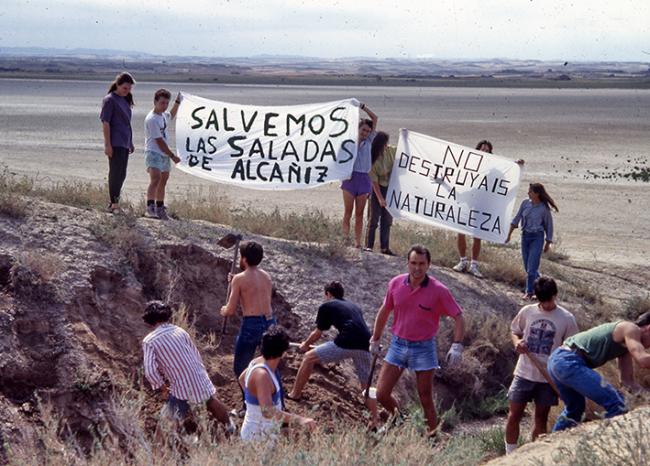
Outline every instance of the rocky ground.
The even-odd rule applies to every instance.
[[[144,304],[151,299],[164,299],[185,310],[219,397],[230,407],[239,407],[241,397],[232,373],[232,353],[239,320],[231,320],[226,336],[220,341],[221,319],[216,312],[225,300],[227,274],[230,269],[233,251],[218,247],[217,241],[231,229],[201,221],[161,221],[130,217],[115,217],[95,211],[30,200],[30,213],[23,218],[0,215],[0,458],[7,453],[6,447],[30,436],[34,426],[43,423],[42,408],[44,401],[61,417],[60,436],[74,435],[82,444],[91,444],[100,427],[112,428],[112,399],[127,389],[146,392],[146,413],[153,422],[159,405],[141,374],[141,340],[149,330],[140,319]],[[260,242],[265,248],[264,268],[271,273],[276,287],[272,306],[281,324],[288,328],[294,341],[301,341],[312,328],[324,283],[339,279],[346,287],[346,298],[360,304],[371,325],[391,277],[405,271],[405,260],[331,245],[308,244],[243,234]],[[507,383],[514,359],[507,340],[507,324],[520,307],[520,290],[506,284],[474,278],[432,265],[431,273],[449,287],[471,322],[464,367],[454,371],[442,370],[436,377],[436,391],[444,407],[464,396],[476,400],[492,395]],[[288,409],[307,414],[325,423],[339,421],[358,423],[363,419],[363,409],[350,365],[320,368],[305,391],[306,401],[299,405],[289,401]],[[588,270],[561,263],[553,264],[562,284],[578,279],[590,287],[608,286],[608,304],[623,308],[628,297],[648,295],[647,279],[624,269]],[[567,307],[586,313],[597,307],[584,297],[566,294],[562,296]],[[291,352],[283,371],[284,385],[291,387],[301,357]],[[449,327],[444,325],[438,348],[442,357],[449,346]],[[400,396],[405,401],[413,394],[408,376],[400,388]]]

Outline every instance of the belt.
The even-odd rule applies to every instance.
[[[272,313],[271,315],[267,315],[251,316],[244,316],[243,319],[246,320],[257,320],[261,319],[270,320],[274,319]]]
[[[575,346],[562,345],[561,348],[574,353],[582,357],[585,362],[588,362],[588,357],[587,353],[583,350]]]

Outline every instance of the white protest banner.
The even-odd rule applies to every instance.
[[[396,155],[387,193],[387,208],[394,217],[406,219],[451,230],[493,242],[504,243],[508,232],[521,172],[518,164],[505,158],[403,129],[400,132]]]
[[[359,102],[355,99],[315,104],[288,106],[258,106],[219,102],[184,93],[182,102],[177,113],[176,136],[177,152],[181,160],[177,167],[187,173],[221,183],[234,184],[249,188],[269,190],[288,190],[317,187],[330,182],[350,178],[357,151],[357,141],[359,114]]]

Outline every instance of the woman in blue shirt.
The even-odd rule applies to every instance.
[[[539,268],[542,252],[548,252],[553,241],[553,220],[551,212],[551,207],[557,212],[560,211],[541,183],[530,183],[528,194],[529,199],[522,201],[519,209],[511,224],[506,243],[510,241],[512,232],[521,224],[522,233],[521,242],[521,249],[524,266],[527,274],[526,289],[523,300],[533,300],[534,282],[539,276]]]
[[[371,148],[376,132],[378,117],[362,102],[359,107],[366,112],[370,119],[362,119],[359,124],[358,139],[358,151],[353,167],[352,177],[342,183],[341,187],[343,194],[344,205],[343,232],[347,238],[350,233],[350,225],[353,209],[355,213],[355,247],[361,248],[361,241],[363,225],[363,215],[368,197],[372,190],[372,185],[369,173],[372,165],[371,158]]]

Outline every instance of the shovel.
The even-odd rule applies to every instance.
[[[290,342],[289,345],[290,349],[291,348],[297,349],[301,347],[301,343],[295,342]],[[310,349],[314,349],[315,347],[315,345],[310,345],[309,347]]]
[[[529,359],[532,363],[538,370],[550,385],[554,392],[560,397],[560,393],[552,379],[550,377],[545,367],[541,364],[539,360],[526,349],[525,348],[524,353]]]
[[[378,357],[377,353],[376,355],[375,353],[372,360],[370,373],[367,381],[364,396],[364,402],[367,402],[370,395],[370,390],[375,370]],[[381,350],[381,345],[380,347],[380,352]]]
[[[222,247],[228,249],[234,246],[234,255],[231,267],[230,274],[232,275],[235,271],[239,249],[239,244],[242,239],[242,235],[240,234],[229,233],[222,238],[216,243]],[[228,317],[226,315],[223,321],[219,343],[215,346],[219,347],[221,343],[223,337],[226,333],[226,329]],[[231,282],[229,279],[228,283],[226,297],[226,303],[230,297],[231,287]]]

